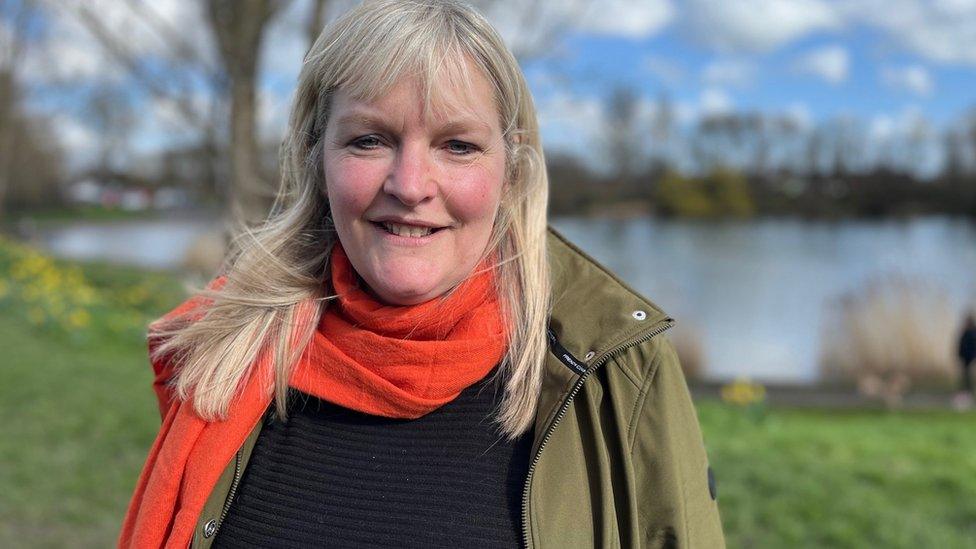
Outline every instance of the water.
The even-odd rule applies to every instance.
[[[580,218],[557,218],[552,225],[679,321],[677,327],[700,337],[706,364],[705,377],[723,380],[745,375],[764,381],[808,382],[816,379],[819,336],[827,303],[878,275],[895,274],[917,277],[940,287],[961,310],[964,303],[976,304],[976,226],[969,222],[939,216],[903,221],[810,222],[795,220],[774,220],[716,223],[639,218],[619,220]],[[195,237],[215,225],[207,221],[158,221],[71,225],[45,234],[45,244],[56,254],[77,259],[100,258],[156,268],[178,266]]]
[[[61,226],[42,232],[41,243],[51,252],[60,257],[79,260],[96,259],[157,269],[179,267],[188,250],[200,235],[217,227],[214,221],[202,219],[161,219],[154,220],[101,223],[78,223]]]
[[[819,336],[828,302],[878,276],[893,274],[919,278],[942,289],[954,305],[976,304],[976,227],[967,221],[933,217],[908,221],[824,223],[792,220],[716,223],[644,219],[610,220],[572,218],[556,219],[553,225],[587,252],[619,274],[627,282],[701,337],[709,379],[730,379],[744,374],[764,381],[805,382],[816,380]]]

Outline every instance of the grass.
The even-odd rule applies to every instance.
[[[104,222],[153,219],[159,216],[160,212],[149,210],[126,210],[119,208],[109,208],[98,206],[91,206],[79,205],[15,212],[10,216],[9,225],[14,225],[28,219],[42,227],[54,226],[64,223],[91,222]]]
[[[972,548],[976,539],[976,437],[972,436],[976,415],[941,412],[841,411],[772,409],[761,422],[752,421],[746,412],[714,401],[698,405],[705,440],[718,480],[720,508],[729,548],[823,547],[836,548],[886,547]]]
[[[0,239],[0,281],[6,284],[5,297],[0,297],[0,418],[0,547],[111,547],[134,484],[159,424],[141,324],[179,302],[182,291],[173,276],[98,264],[68,264],[39,259]],[[976,415],[927,412],[846,412],[770,409],[760,422],[752,412],[710,400],[699,404],[701,423],[718,481],[720,505],[729,548],[834,547],[972,547],[976,534]],[[40,298],[30,284],[43,278],[52,284],[63,278],[86,299],[59,296],[46,288]],[[91,311],[91,322],[66,329],[58,314],[68,314],[76,306]],[[58,272],[80,272],[59,279]],[[32,316],[24,311],[36,309],[42,313]]]
[[[131,491],[159,424],[154,400],[144,338],[145,321],[159,315],[181,299],[182,290],[174,276],[97,264],[83,265],[55,261],[0,238],[0,399],[0,512],[0,547],[111,547]]]

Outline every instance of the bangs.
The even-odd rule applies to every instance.
[[[459,99],[468,96],[472,85],[472,69],[479,70],[492,87],[494,107],[501,117],[498,101],[498,87],[479,58],[462,45],[452,18],[443,16],[436,7],[417,3],[405,13],[373,13],[373,20],[356,28],[347,28],[337,36],[332,48],[325,48],[322,54],[334,56],[331,64],[335,73],[319,75],[330,92],[341,89],[355,99],[370,102],[387,93],[398,83],[406,79],[416,81],[424,98],[424,112],[429,115],[433,109],[458,109]],[[348,44],[344,49],[340,43]]]

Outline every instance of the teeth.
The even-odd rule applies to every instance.
[[[417,238],[424,237],[432,233],[432,229],[428,227],[420,227],[407,225],[403,225],[389,222],[384,222],[383,225],[386,230],[392,234]]]

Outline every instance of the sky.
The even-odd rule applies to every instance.
[[[911,131],[925,118],[937,132],[961,124],[963,115],[976,107],[976,0],[567,0],[545,3],[529,16],[524,11],[525,1],[481,2],[489,18],[520,57],[537,105],[546,148],[591,156],[604,124],[605,103],[615,88],[628,87],[640,95],[642,119],[650,120],[660,97],[668,97],[680,124],[691,124],[706,113],[746,110],[786,115],[807,126],[838,117],[853,117],[863,122],[873,139]],[[137,114],[131,142],[135,155],[146,155],[193,137],[167,104],[140,92],[84,28],[60,9],[46,18],[44,37],[29,50],[19,75],[29,88],[29,108],[55,118],[60,138],[77,165],[91,157],[97,134],[84,117],[84,91],[97,83],[116,82]],[[302,29],[309,0],[294,0],[289,10],[274,21],[264,45],[259,93],[261,134],[276,141],[283,132],[292,91],[306,46]],[[213,41],[202,24],[198,3],[182,0],[156,0],[149,4],[164,23],[205,58],[215,59]],[[139,27],[120,0],[61,0],[65,4],[87,1],[129,47],[142,54],[148,67],[161,49],[158,34]],[[348,7],[350,0],[333,0],[334,14]],[[0,46],[10,29],[0,26]],[[207,103],[202,90],[198,102]]]

